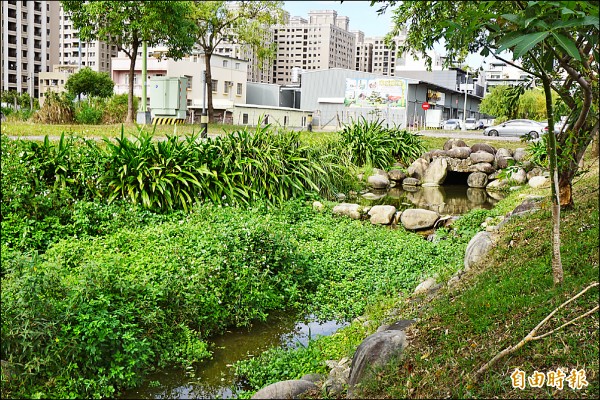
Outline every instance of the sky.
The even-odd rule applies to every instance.
[[[284,1],[284,9],[290,13],[290,16],[298,16],[308,19],[308,12],[314,10],[336,10],[339,16],[345,16],[349,17],[349,30],[359,30],[364,32],[366,36],[384,36],[389,32],[392,21],[391,18],[392,14],[389,9],[384,15],[377,15],[378,6],[370,7],[370,1],[352,1],[344,0],[342,4],[338,1],[327,0],[299,1],[288,1]],[[478,68],[482,65],[483,59],[480,55],[470,55],[467,59],[467,64],[473,68]],[[445,54],[443,46],[439,45],[435,49],[441,54]]]

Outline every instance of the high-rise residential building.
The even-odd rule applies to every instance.
[[[355,52],[356,62],[354,67],[355,71],[370,72],[386,76],[396,76],[396,66],[404,64],[405,60],[402,56],[398,57],[397,46],[402,43],[403,37],[396,37],[394,40],[396,47],[392,49],[391,47],[387,46],[384,37],[365,37],[363,31],[353,31],[356,38],[356,47]]]
[[[11,90],[21,93],[30,93],[36,98],[39,94],[39,73],[51,71],[51,65],[58,63],[58,19],[60,3],[55,1],[19,1],[10,0],[1,2],[2,18],[2,62],[0,82],[3,91]]]
[[[272,83],[281,84],[290,84],[298,69],[306,71],[311,70],[338,68],[352,69],[355,65],[355,35],[348,30],[349,18],[344,16],[338,16],[335,10],[322,10],[320,11],[309,11],[309,20],[299,17],[293,17],[285,24],[273,26],[273,39],[277,46],[276,58],[274,62]]]
[[[111,69],[111,58],[117,56],[118,52],[116,45],[111,45],[99,40],[89,41],[80,41],[77,30],[73,28],[73,23],[61,5],[59,16],[59,21],[60,31],[58,40],[59,52],[59,61],[60,65],[76,66],[81,68],[88,67],[97,72],[105,72],[110,73]]]

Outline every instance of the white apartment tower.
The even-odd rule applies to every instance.
[[[118,56],[117,46],[108,44],[98,40],[86,42],[80,42],[78,35],[78,31],[73,28],[73,23],[61,5],[59,17],[60,30],[59,41],[59,64],[67,66],[88,67],[97,72],[105,72],[110,73],[111,69],[111,58]]]
[[[51,1],[9,1],[1,1],[2,21],[1,25],[2,39],[2,53],[1,82],[2,92],[11,90],[21,93],[27,92],[38,98],[39,88],[38,82],[39,73],[50,71],[52,65],[58,61],[58,24],[59,2]]]
[[[277,45],[277,55],[273,67],[273,78],[272,83],[281,84],[287,84],[292,83],[293,71],[298,69],[309,70],[340,68],[352,69],[355,65],[355,35],[348,31],[349,18],[344,16],[338,16],[336,11],[332,10],[309,11],[309,20],[299,17],[292,17],[287,24],[274,26],[273,30],[274,36],[274,41]]]

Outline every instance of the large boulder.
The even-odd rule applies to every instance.
[[[467,159],[470,155],[472,150],[468,147],[453,147],[453,148],[447,151],[448,158],[449,157],[461,159]]]
[[[392,223],[394,216],[396,212],[396,207],[389,205],[375,205],[369,210],[368,214],[370,217],[370,222],[375,225],[376,224],[387,225]]]
[[[486,162],[482,162],[480,163],[472,164],[469,168],[470,173],[471,172],[483,172],[487,174],[488,174],[492,173],[496,171],[492,164]]]
[[[524,169],[522,168],[518,168],[518,169],[510,174],[510,179],[511,179],[518,184],[523,184],[527,182],[527,175]]]
[[[496,149],[492,146],[486,143],[478,143],[471,146],[471,148],[472,152],[483,151],[487,152],[491,154],[495,154],[496,153]]]
[[[447,172],[448,164],[445,158],[434,158],[425,172],[423,179],[423,186],[438,186],[442,184],[447,176]]]
[[[450,150],[454,148],[461,147],[468,147],[466,143],[461,139],[457,139],[453,138],[448,140],[444,143],[443,148],[445,150]]]
[[[513,154],[513,158],[518,162],[523,162],[525,159],[527,155],[527,150],[524,148],[518,148],[514,150]]]
[[[483,231],[477,233],[470,241],[467,246],[465,255],[464,262],[465,271],[467,271],[473,266],[483,261],[486,256],[493,245],[492,235],[488,232]]]
[[[402,182],[403,188],[404,186],[411,187],[419,186],[421,183],[419,179],[410,177],[406,177]]]
[[[417,179],[421,181],[425,173],[425,172],[429,166],[429,162],[422,158],[420,158],[416,160],[408,167],[407,171],[409,176]]]
[[[486,186],[486,190],[493,191],[497,191],[502,189],[508,186],[508,182],[504,179],[497,179],[492,181]]]
[[[405,229],[415,230],[422,229],[432,228],[435,224],[435,222],[439,219],[439,215],[437,212],[423,209],[406,209],[402,214],[400,220]]]
[[[333,208],[332,213],[335,215],[347,216],[353,219],[360,219],[362,214],[361,212],[361,208],[358,204],[346,203],[342,203],[337,205]]]
[[[534,188],[538,188],[549,187],[550,185],[550,179],[544,176],[534,176],[530,178],[528,183],[530,187]]]
[[[438,150],[433,150],[430,152],[430,156],[433,158],[438,157],[446,157],[448,156],[448,152],[446,150],[442,150],[436,149]]]
[[[493,163],[495,159],[494,155],[489,153],[490,152],[482,151],[479,151],[475,152],[471,152],[470,157],[471,161],[474,163],[479,163],[483,162],[488,163]]]
[[[327,378],[321,387],[329,397],[338,398],[344,391],[348,384],[350,373],[350,364],[351,360],[345,357],[338,362],[331,360],[325,361],[328,367],[332,368]]]
[[[403,171],[399,169],[391,169],[388,173],[389,179],[393,181],[400,182],[407,177],[406,173]]]
[[[300,395],[310,390],[317,389],[317,387],[314,383],[307,380],[287,380],[274,383],[263,388],[256,392],[252,397],[252,399],[294,399],[299,398]]]
[[[488,177],[486,173],[482,172],[473,172],[468,176],[467,181],[467,185],[471,188],[485,188],[488,182]]]
[[[513,151],[507,148],[498,148],[496,152],[496,157],[508,157],[512,158],[513,156]]]
[[[349,388],[348,393],[348,398],[355,398],[356,394],[356,385],[372,376],[372,372],[374,367],[386,365],[392,359],[399,356],[408,344],[404,330],[384,330],[386,331],[377,332],[364,339],[357,349],[352,360],[348,384]]]
[[[367,181],[370,186],[371,186],[375,189],[386,189],[390,184],[389,180],[387,177],[387,172],[385,176],[381,174],[376,174],[369,176]]]
[[[512,157],[507,157],[500,155],[501,156],[496,156],[495,164],[497,169],[504,169],[513,164],[514,164],[514,158]]]

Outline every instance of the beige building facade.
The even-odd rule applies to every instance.
[[[2,36],[2,63],[0,80],[2,91],[15,91],[19,93],[29,93],[35,97],[39,96],[39,74],[43,72],[49,72],[51,66],[58,63],[58,26],[59,2],[53,1],[22,1],[8,0],[1,2],[2,20],[1,26]]]

